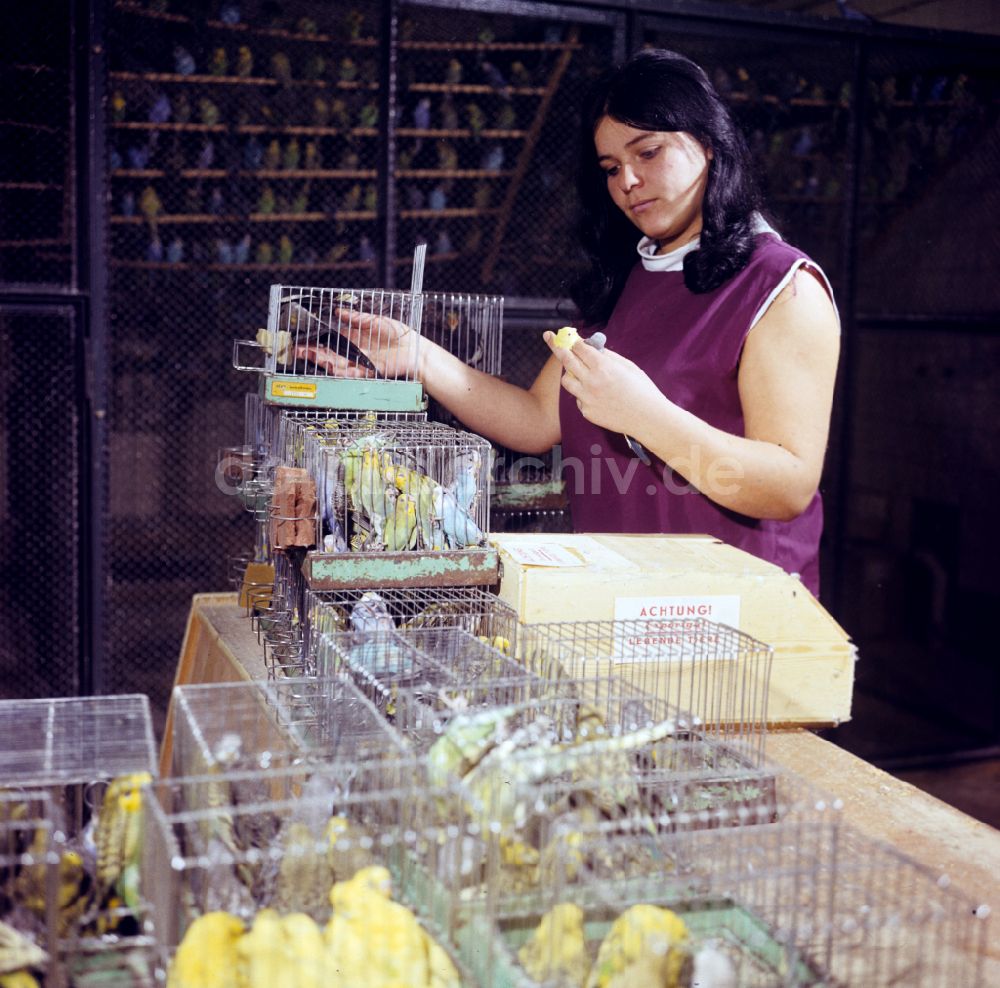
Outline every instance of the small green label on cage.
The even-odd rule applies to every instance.
[[[274,397],[284,397],[308,399],[316,399],[317,385],[313,383],[297,381],[273,381],[271,390]]]

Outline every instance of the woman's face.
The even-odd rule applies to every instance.
[[[680,247],[701,232],[702,206],[711,155],[691,134],[683,132],[640,130],[606,115],[598,122],[594,137],[598,162],[606,175],[608,190],[615,204],[641,232],[658,243],[658,254]]]

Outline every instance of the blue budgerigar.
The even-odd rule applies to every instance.
[[[451,488],[461,508],[467,512],[471,511],[475,502],[479,483],[479,475],[482,464],[482,458],[478,450],[473,449],[468,451],[464,451],[456,456],[454,480]]]
[[[439,486],[434,492],[434,505],[435,515],[451,548],[465,548],[481,544],[486,536],[471,516],[459,503],[454,493]]]
[[[234,264],[248,264],[251,242],[250,234],[246,233],[233,246],[232,256]]]
[[[161,92],[157,96],[149,110],[148,115],[148,121],[155,123],[164,123],[169,121],[172,111],[170,101],[166,94]]]
[[[353,630],[363,632],[380,632],[395,631],[396,626],[384,598],[375,591],[365,591],[352,608],[350,615],[350,623]]]
[[[202,170],[210,169],[215,161],[215,146],[212,138],[207,138],[199,152],[195,164],[196,168]]]
[[[485,151],[482,157],[480,166],[482,170],[492,173],[498,172],[502,169],[505,158],[504,148],[498,144]]]
[[[182,75],[190,75],[195,73],[196,67],[194,59],[190,52],[182,46],[178,45],[173,50],[174,68],[176,73]]]
[[[429,98],[423,97],[418,102],[413,112],[413,123],[415,128],[423,130],[429,129],[431,125],[431,102]]]

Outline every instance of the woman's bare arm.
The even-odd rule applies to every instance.
[[[441,346],[414,333],[404,323],[385,317],[344,308],[338,311],[339,325],[344,333],[373,360],[380,373],[393,378],[416,378],[422,382],[427,393],[440,402],[470,430],[514,450],[527,453],[546,453],[560,438],[558,403],[561,366],[553,357],[548,360],[530,388],[525,389],[470,367]],[[370,372],[324,346],[308,345],[298,347],[298,355],[312,360],[331,373],[347,377],[365,377]]]
[[[818,487],[826,448],[839,350],[839,325],[829,294],[815,275],[800,269],[746,338],[737,382],[745,419],[745,436],[729,434],[674,404],[637,365],[613,352],[599,352],[579,344],[571,352],[555,352],[567,371],[563,386],[575,396],[585,417],[606,428],[629,434],[719,505],[750,517],[788,520],[803,512]]]

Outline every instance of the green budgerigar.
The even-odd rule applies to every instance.
[[[383,535],[386,551],[399,551],[413,549],[417,539],[417,503],[415,499],[404,493],[397,493],[391,512],[387,517]]]
[[[298,169],[301,158],[301,147],[297,138],[292,137],[284,149],[282,156],[282,167],[286,170],[294,170]]]
[[[133,911],[139,910],[139,871],[143,838],[142,788],[152,781],[149,772],[139,772],[118,777],[109,784],[103,798],[94,835],[97,850],[96,873],[96,904],[101,906],[113,892]]]
[[[341,61],[339,66],[338,75],[341,82],[352,82],[356,80],[357,76],[357,64],[350,56],[345,56]]]
[[[213,51],[209,63],[209,74],[221,77],[227,74],[229,65],[228,56],[225,47],[216,47]]]
[[[299,820],[288,820],[281,836],[282,855],[273,903],[282,912],[296,911],[305,912],[318,919],[325,919],[329,911],[328,895],[333,881],[333,874],[327,859],[323,840],[315,835],[308,824]]]
[[[270,65],[271,76],[283,85],[289,85],[292,81],[291,63],[288,56],[283,52],[278,51],[271,56]]]
[[[237,49],[236,66],[236,73],[238,77],[246,78],[252,76],[254,62],[252,52],[248,46],[242,45]]]
[[[85,867],[84,860],[80,853],[74,849],[64,848],[58,853],[56,906],[57,914],[57,933],[61,939],[72,934],[91,902],[92,880]],[[14,884],[14,902],[25,907],[41,919],[46,918],[49,835],[45,829],[38,828],[26,853],[33,863],[22,865]],[[53,851],[60,851],[56,846]]]
[[[220,112],[218,107],[210,98],[203,97],[198,100],[198,111],[200,122],[205,125],[210,127],[215,126],[219,123],[220,117]]]

